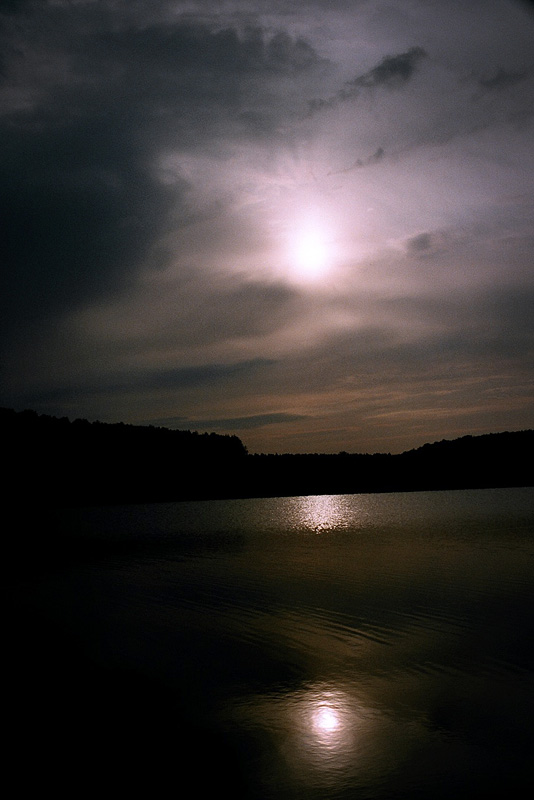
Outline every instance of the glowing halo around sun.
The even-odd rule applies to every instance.
[[[317,284],[327,277],[334,265],[336,258],[336,249],[334,245],[332,233],[324,222],[320,219],[301,221],[286,232],[286,258],[290,279],[303,283]]]

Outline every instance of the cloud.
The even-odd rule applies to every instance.
[[[67,121],[43,133],[37,124],[32,128],[3,130],[4,153],[9,154],[0,175],[0,204],[4,208],[3,253],[7,282],[3,295],[4,322],[15,322],[23,316],[28,322],[85,302],[119,286],[145,264],[153,244],[167,228],[169,211],[179,205],[179,187],[172,194],[154,179],[149,170],[135,157],[127,158],[131,148],[119,131],[107,134],[98,123],[82,126]],[[95,149],[95,137],[100,139],[100,148]]]
[[[193,273],[182,278],[178,274],[173,281],[165,280],[145,283],[122,298],[114,298],[112,302],[94,304],[74,317],[71,324],[83,331],[84,338],[97,342],[103,339],[121,353],[149,351],[156,348],[160,351],[193,348],[197,350],[230,340],[236,341],[265,336],[282,327],[297,314],[302,302],[295,288],[279,283],[266,284],[260,281],[252,282],[242,278],[229,277],[223,282],[214,277]],[[147,309],[157,309],[157,313],[146,314]]]
[[[507,71],[501,68],[488,78],[480,78],[478,82],[480,87],[489,90],[500,90],[516,84],[526,79],[528,75],[527,71]]]
[[[361,88],[375,88],[379,86],[397,87],[407,82],[413,75],[419,63],[427,54],[422,47],[412,47],[406,52],[384,58],[378,65],[366,73],[346,83],[346,87],[340,94],[341,99],[351,99]]]
[[[31,2],[4,3],[0,11],[3,72],[0,84],[0,191],[3,285],[1,303],[3,396],[41,411],[115,421],[194,420],[249,432],[255,450],[287,450],[284,440],[301,449],[360,449],[361,436],[411,435],[404,416],[401,431],[392,429],[395,406],[408,415],[411,403],[427,421],[475,404],[479,394],[499,390],[510,397],[511,419],[518,421],[532,345],[527,301],[532,283],[532,15],[509,1],[431,4],[375,2],[174,1]],[[314,271],[312,241],[323,254]],[[307,114],[309,99],[318,97],[315,113]]]
[[[183,17],[175,23],[157,24],[135,30],[128,29],[117,32],[113,31],[103,34],[101,38],[107,52],[120,62],[130,64],[134,74],[148,71],[153,76],[163,69],[170,70],[169,81],[177,72],[186,77],[185,87],[194,84],[200,89],[202,74],[209,74],[213,81],[224,82],[230,74],[252,75],[263,72],[279,75],[297,73],[314,67],[324,62],[309,43],[300,37],[294,38],[284,31],[269,35],[259,27],[248,27],[242,33],[232,26],[222,27],[217,21],[215,30],[205,23]]]
[[[304,415],[281,412],[252,415],[243,417],[233,417],[209,419],[191,419],[187,417],[180,416],[153,418],[141,421],[137,424],[148,424],[176,429],[190,429],[200,431],[206,430],[211,431],[245,431],[272,425],[287,424],[307,419]]]
[[[189,420],[188,424],[196,430],[205,429],[234,431],[238,430],[243,431],[271,425],[286,424],[307,419],[306,415],[293,414],[282,412],[276,412],[242,417],[233,417],[218,419],[196,420]]]
[[[66,384],[57,383],[34,395],[39,403],[55,403],[68,398],[70,402],[93,396],[125,396],[133,393],[174,392],[202,389],[209,386],[211,391],[221,391],[244,380],[251,380],[274,362],[268,359],[258,358],[245,361],[226,363],[210,363],[196,366],[161,369],[148,368],[125,371],[118,370],[112,371],[105,375],[100,374],[95,382],[88,374]],[[25,403],[27,399],[23,395],[16,398],[18,405]]]
[[[381,87],[386,87],[392,89],[399,88],[411,79],[421,60],[428,55],[422,47],[412,47],[408,51],[395,55],[386,57],[375,67],[351,80],[345,82],[344,87],[328,99],[315,99],[310,102],[309,107],[310,113],[335,106],[339,103],[356,100],[363,90],[369,90]]]
[[[431,234],[427,233],[422,233],[408,240],[407,245],[408,250],[412,252],[417,253],[425,252],[431,249],[432,245],[432,239]]]
[[[240,32],[232,27],[211,26],[185,16],[136,24],[135,9],[105,3],[80,5],[14,4],[19,17],[27,10],[24,28],[5,17],[3,35],[6,52],[4,106],[0,121],[0,143],[4,157],[0,169],[0,205],[5,211],[2,228],[5,281],[1,307],[3,334],[17,333],[21,317],[32,328],[68,310],[131,286],[151,264],[162,266],[162,240],[194,214],[187,182],[175,174],[171,185],[164,183],[154,167],[159,155],[178,144],[190,152],[221,148],[233,140],[262,138],[277,125],[282,113],[295,114],[289,102],[286,109],[266,100],[269,82],[299,75],[320,66],[322,60],[306,41],[283,32],[268,34],[257,27]]]
[[[249,361],[226,364],[210,364],[199,366],[162,370],[153,370],[139,376],[129,374],[124,384],[118,384],[116,388],[132,387],[132,383],[145,388],[174,389],[172,390],[201,386],[205,384],[216,385],[240,379],[257,371],[270,363],[266,360],[257,358]]]
[[[14,15],[18,13],[24,9],[24,7],[29,6],[34,0],[3,0],[2,7],[2,13],[8,15]]]
[[[380,146],[373,154],[364,159],[359,158],[348,167],[338,170],[333,170],[329,171],[328,175],[337,175],[349,172],[355,169],[359,169],[363,167],[374,165],[381,162],[385,156],[385,150]]]

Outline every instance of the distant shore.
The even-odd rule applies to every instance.
[[[97,505],[101,504],[324,494],[340,494],[534,486],[532,455],[534,448],[534,430],[494,433],[437,442],[399,454],[380,453],[370,454],[249,454],[239,437],[118,424],[90,423],[85,420],[58,419],[30,411],[17,412],[11,409],[0,409],[0,425],[8,474],[5,484],[6,497],[34,497],[49,505]]]

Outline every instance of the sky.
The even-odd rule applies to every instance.
[[[0,405],[59,416],[237,434],[251,452],[398,452],[446,438],[534,427],[534,5],[518,0],[89,0],[1,0],[0,11],[0,255],[2,263]]]

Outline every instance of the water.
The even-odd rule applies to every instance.
[[[234,500],[68,510],[55,520],[49,541],[15,562],[9,589],[8,683],[12,702],[12,763],[33,764],[33,770],[16,768],[19,785],[36,780],[68,795],[80,784],[93,790],[136,791],[208,796],[229,790],[234,798],[305,799],[484,798],[532,784],[534,613],[534,489],[495,490]]]

